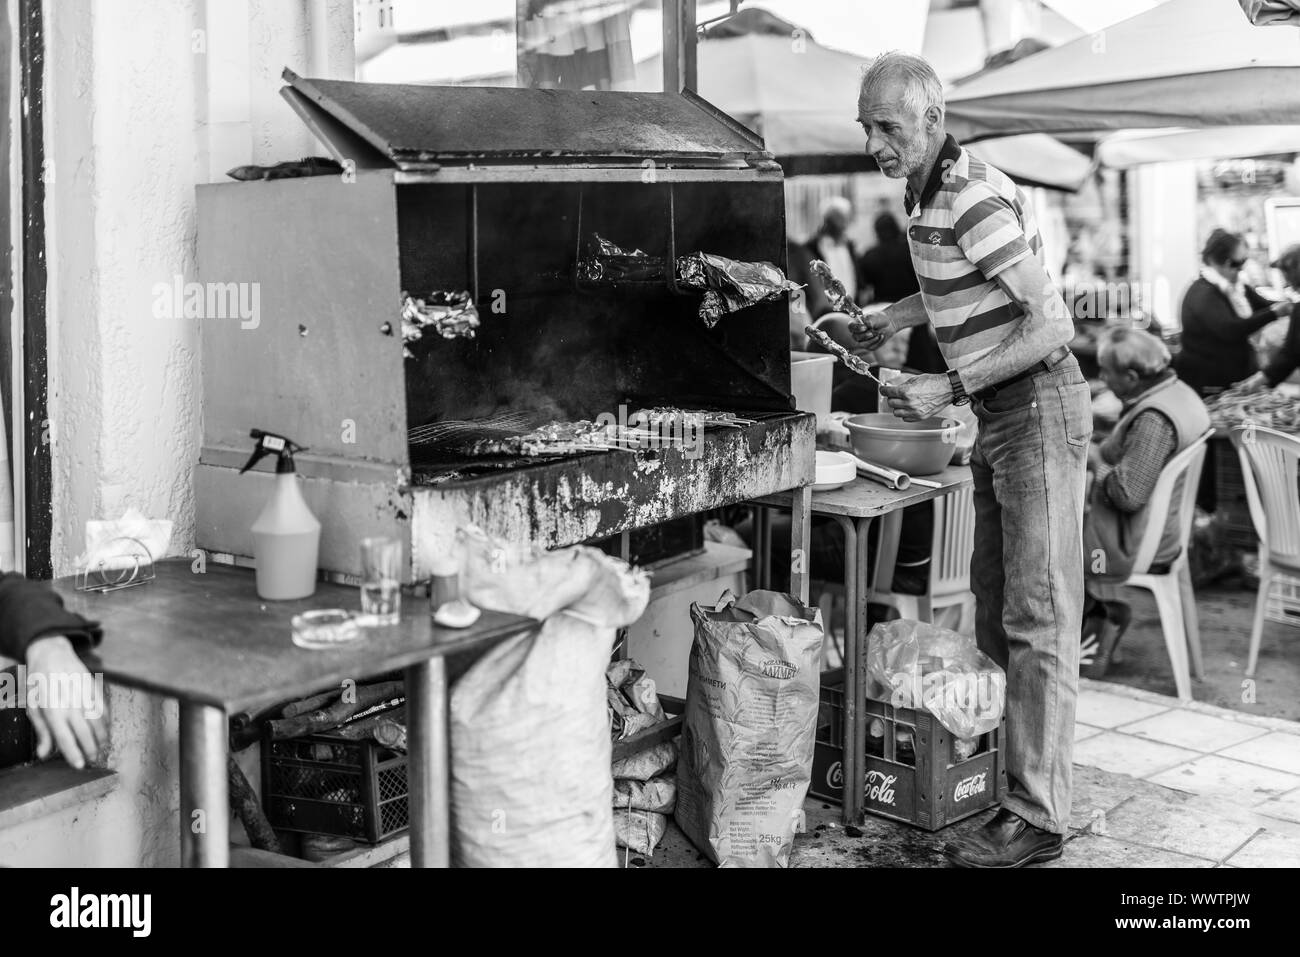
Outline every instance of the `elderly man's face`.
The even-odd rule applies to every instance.
[[[889,79],[860,94],[858,104],[858,120],[867,136],[866,153],[874,159],[884,174],[891,178],[904,178],[924,171],[930,138],[938,117],[915,114],[904,103],[905,84],[901,80]]]

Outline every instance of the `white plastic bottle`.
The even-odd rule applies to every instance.
[[[300,491],[292,455],[303,449],[282,436],[255,429],[250,434],[259,441],[257,448],[241,472],[246,471],[266,454],[277,455],[275,485],[271,496],[251,527],[256,575],[256,586],[259,597],[269,600],[292,600],[305,598],[314,594],[318,576],[317,566],[321,525],[308,507]]]

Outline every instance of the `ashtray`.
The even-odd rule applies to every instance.
[[[292,618],[292,640],[295,645],[309,649],[327,649],[346,644],[361,636],[361,628],[353,612],[342,609],[321,609],[301,613]]]

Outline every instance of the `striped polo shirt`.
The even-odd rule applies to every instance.
[[[962,149],[952,136],[948,136],[918,202],[909,186],[904,198],[909,217],[909,244],[922,298],[942,353],[950,368],[959,370],[986,354],[1013,331],[1025,310],[1003,292],[994,277],[1031,254],[1041,258],[1042,239],[1027,197],[1008,176]]]

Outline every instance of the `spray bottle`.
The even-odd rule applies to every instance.
[[[257,441],[257,446],[240,474],[249,470],[263,457],[272,453],[277,456],[276,478],[273,493],[251,528],[254,541],[253,549],[256,571],[256,586],[259,597],[270,600],[294,600],[311,596],[316,589],[318,549],[321,525],[309,509],[300,491],[292,454],[305,450],[285,437],[254,428],[249,435]]]

